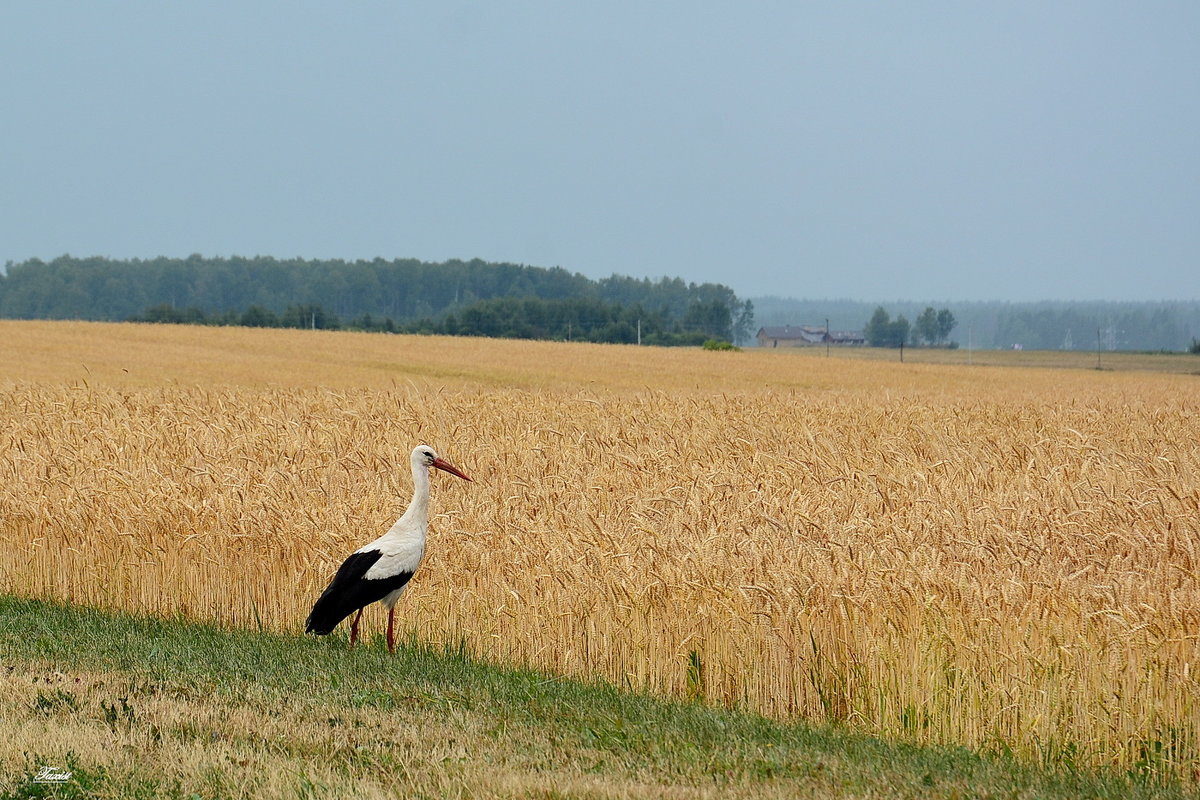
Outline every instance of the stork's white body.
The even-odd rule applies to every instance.
[[[404,573],[415,573],[424,555],[428,525],[427,503],[426,514],[410,519],[408,512],[381,537],[359,549],[356,553],[365,554],[379,552],[379,557],[363,575],[363,580],[387,580]],[[386,594],[381,602],[390,609],[394,606],[407,584]]]
[[[383,579],[402,572],[414,572],[423,558],[428,528],[430,491],[430,468],[422,464],[414,456],[413,465],[414,494],[411,503],[405,512],[384,535],[355,552],[362,553],[378,551],[382,554],[365,575],[365,579]]]
[[[315,604],[306,624],[306,631],[322,635],[330,633],[344,618],[357,611],[351,630],[351,646],[357,641],[359,619],[365,606],[380,600],[389,611],[388,634],[388,649],[394,651],[394,607],[423,558],[428,527],[430,490],[430,469],[442,469],[467,480],[471,480],[454,466],[443,460],[429,447],[422,445],[414,449],[411,458],[414,492],[408,509],[384,535],[356,551],[343,562],[334,578]]]

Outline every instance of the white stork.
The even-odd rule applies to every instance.
[[[413,449],[411,460],[414,491],[411,503],[399,520],[382,536],[353,553],[343,562],[329,585],[317,600],[306,622],[306,632],[327,636],[346,617],[357,611],[351,626],[350,645],[354,646],[358,637],[358,625],[365,606],[381,600],[388,610],[387,642],[389,651],[394,653],[394,607],[404,588],[417,569],[424,552],[429,515],[430,469],[436,468],[470,481],[469,477],[424,444]]]

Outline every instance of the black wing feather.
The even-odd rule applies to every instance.
[[[412,572],[404,572],[382,579],[366,579],[365,575],[383,554],[378,550],[353,553],[343,562],[329,585],[317,600],[306,622],[306,632],[327,636],[343,620],[355,611],[381,599],[391,592],[404,586],[412,576]]]

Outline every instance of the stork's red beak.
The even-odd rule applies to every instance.
[[[474,481],[453,465],[439,457],[432,462],[432,466],[436,468],[450,473],[468,481]]]

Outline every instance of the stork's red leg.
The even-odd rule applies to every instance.
[[[387,641],[389,653],[395,653],[394,628],[394,607],[389,610],[387,633]]]
[[[359,622],[364,610],[360,608],[357,613],[352,622],[350,634],[350,639],[349,644],[352,648],[356,643],[358,639]]]

